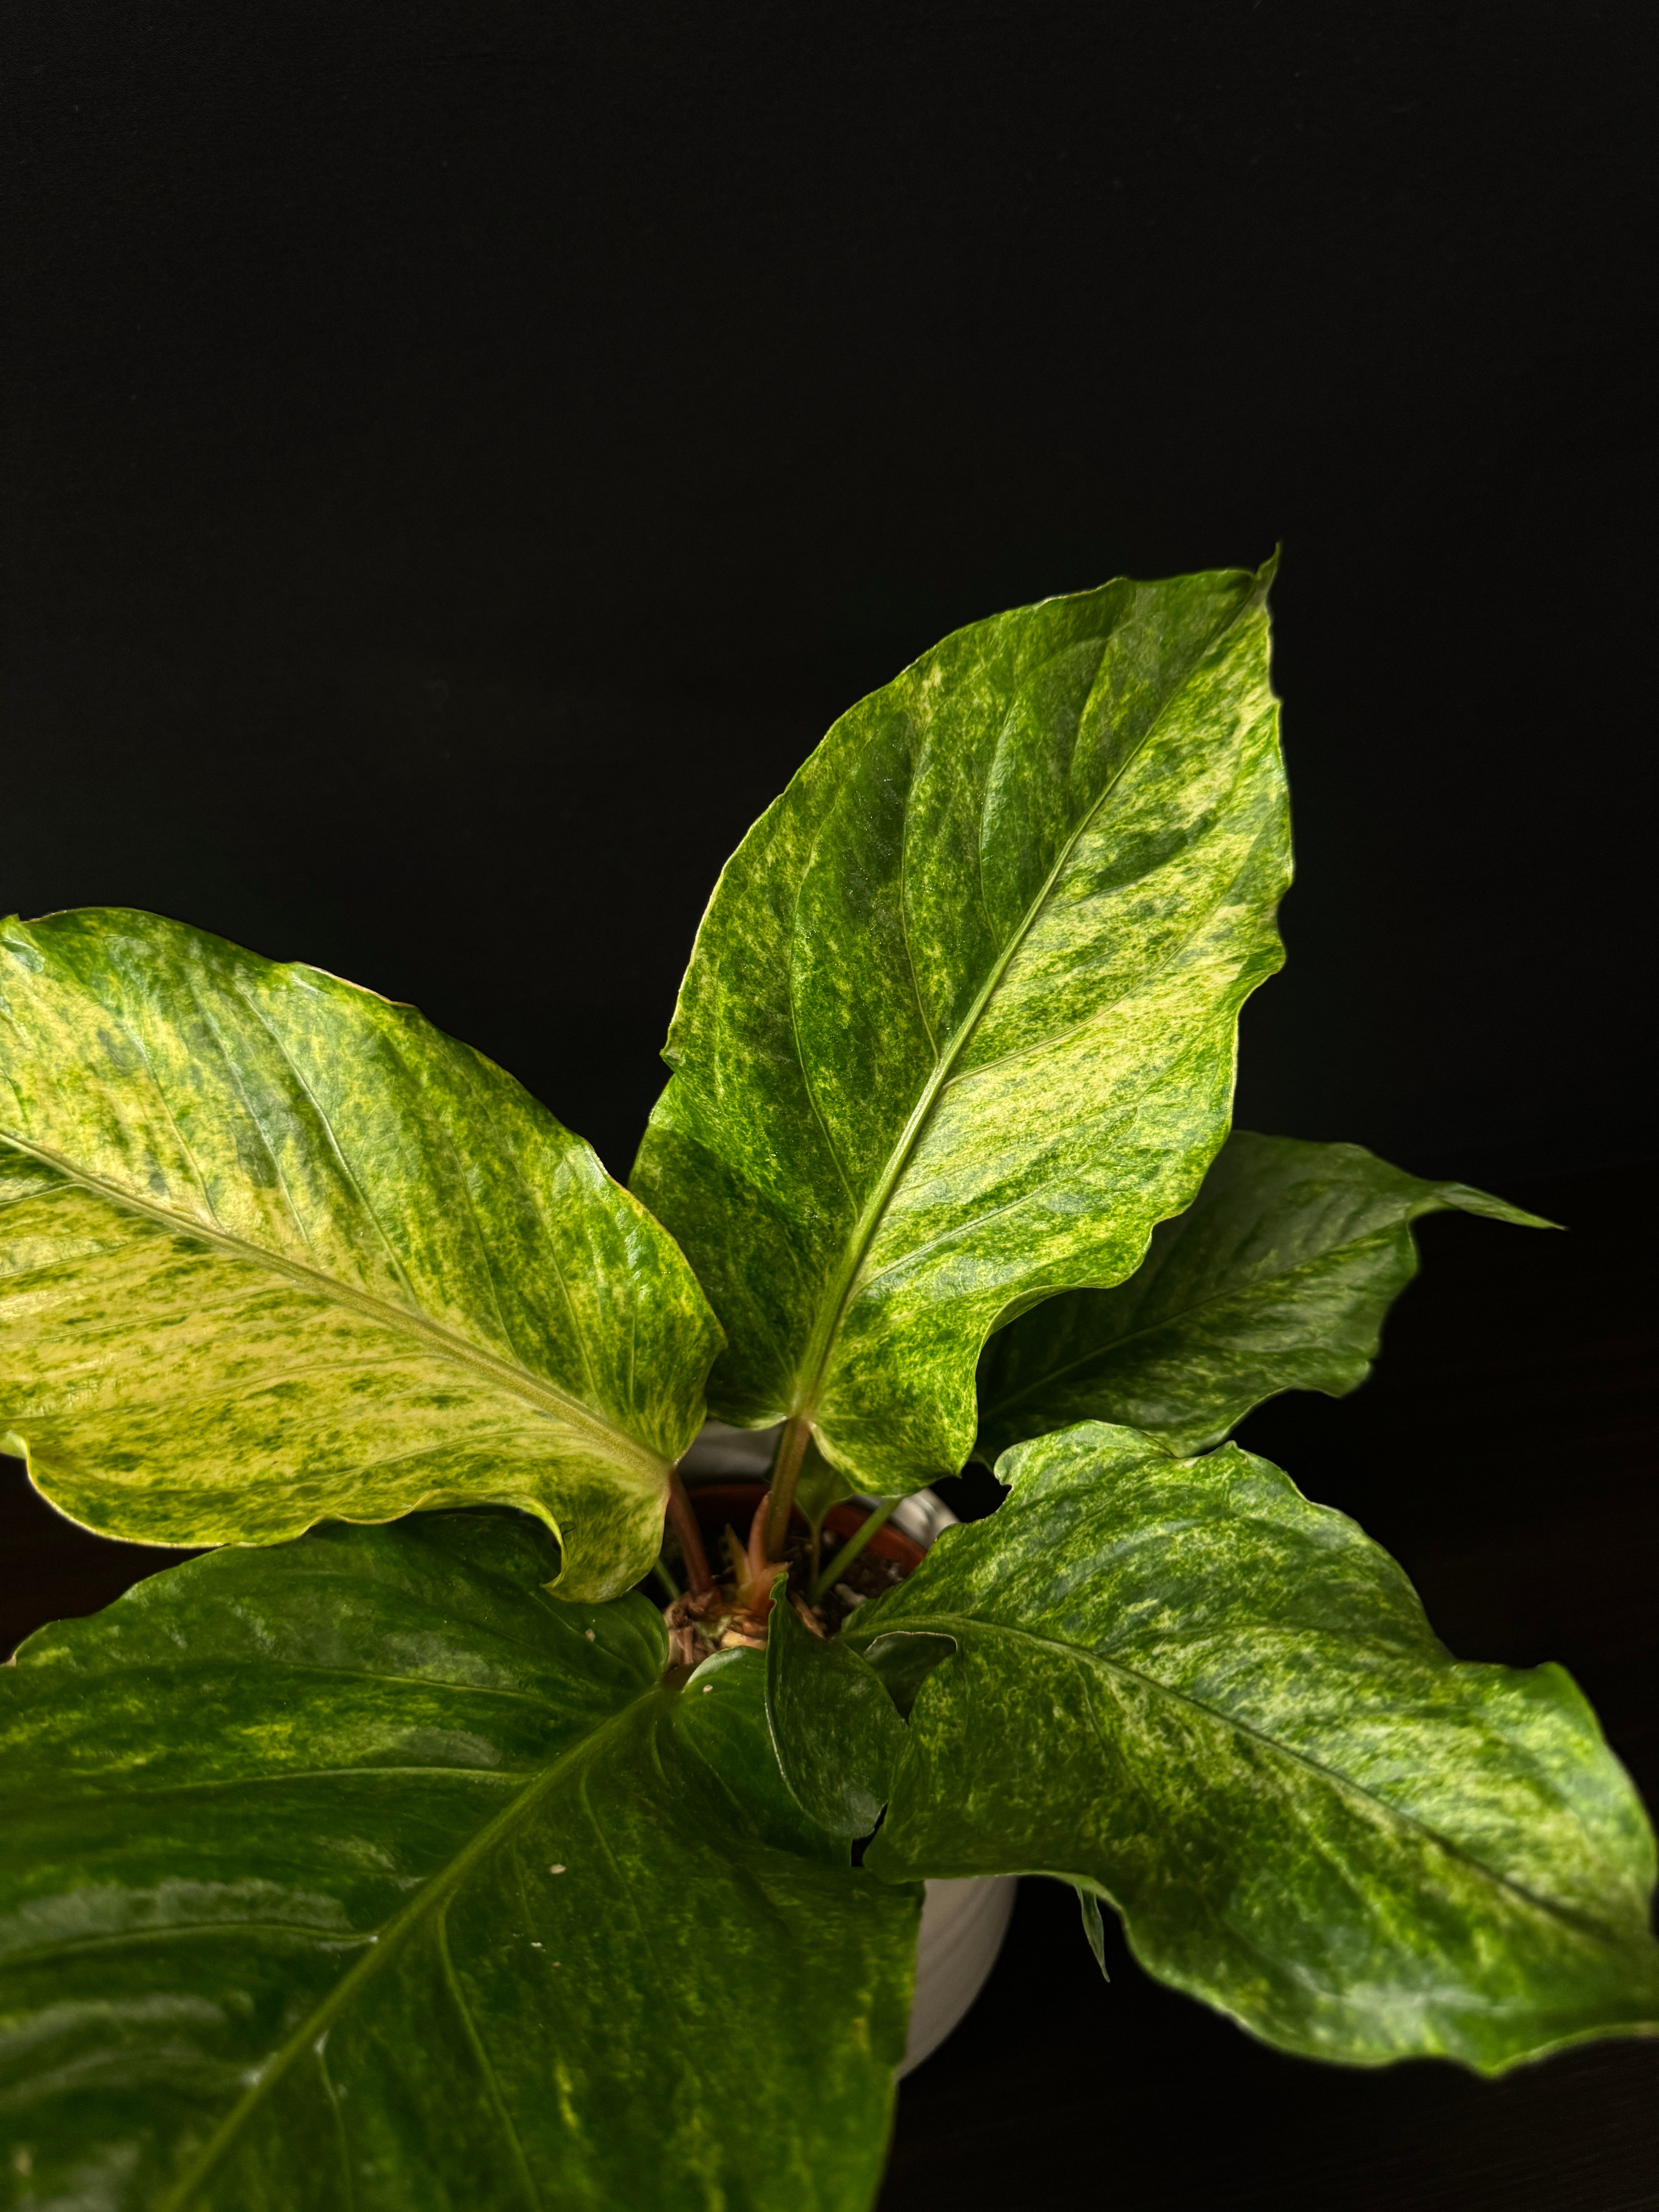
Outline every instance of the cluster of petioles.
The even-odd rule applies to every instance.
[[[842,1503],[828,1510],[804,1511],[795,1492],[806,1443],[806,1424],[791,1422],[781,1433],[769,1485],[752,1480],[687,1486],[678,1468],[672,1474],[665,1553],[658,1576],[678,1590],[662,1613],[670,1636],[670,1671],[692,1668],[720,1650],[766,1649],[768,1621],[776,1585],[784,1577],[787,1600],[812,1635],[831,1638],[853,1611],[901,1579],[921,1558],[921,1547],[887,1526],[887,1510],[872,1502]],[[878,1550],[870,1546],[884,1531]]]

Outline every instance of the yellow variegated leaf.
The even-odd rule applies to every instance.
[[[675,1074],[654,1111],[632,1179],[696,1267],[728,1338],[710,1385],[714,1412],[744,1426],[805,1419],[826,1456],[866,1492],[906,1491],[963,1463],[975,1437],[975,1361],[992,1329],[1057,1290],[1120,1283],[1139,1266],[1153,1225],[1188,1205],[1228,1128],[1239,1006],[1281,958],[1272,915],[1289,876],[1288,811],[1270,688],[1266,570],[1115,584],[998,616],[957,633],[842,718],[729,861],[702,925],[665,1054]]]
[[[679,1251],[591,1152],[499,1067],[400,1006],[307,966],[274,964],[207,934],[141,913],[89,909],[0,927],[0,1425],[45,1494],[72,1518],[112,1535],[176,1545],[277,1541],[325,1517],[382,1522],[416,1508],[494,1500],[533,1511],[561,1537],[563,1594],[597,1599],[626,1587],[648,1565],[659,1537],[667,1468],[695,1434],[718,1330]]]

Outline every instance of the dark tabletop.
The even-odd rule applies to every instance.
[[[1659,2207],[1659,2041],[1593,2045],[1489,2082],[1427,2063],[1358,2074],[1281,2057],[1141,1974],[1109,1926],[1109,1986],[1101,1984],[1068,1890],[1036,1880],[1024,1885],[1003,1959],[968,2021],[902,2088],[884,2212],[1111,2206],[1114,2212],[1268,2208],[1279,2212],[1639,2212]],[[1544,1236],[1455,1216],[1424,1224],[1425,1273],[1398,1309],[1376,1377],[1349,1401],[1288,1397],[1252,1418],[1242,1440],[1285,1466],[1307,1494],[1352,1513],[1412,1573],[1438,1632],[1458,1655],[1524,1665],[1554,1657],[1577,1675],[1650,1804],[1659,1803],[1659,1306],[1650,1259],[1659,1223],[1659,1182],[1603,1175],[1507,1188],[1504,1194],[1568,1225],[1568,1235]],[[0,1460],[0,1637],[9,1645],[45,1620],[93,1610],[177,1555],[104,1542],[64,1523],[27,1489],[18,1462]],[[987,1476],[949,1486],[960,1507],[983,1507],[995,1493]]]

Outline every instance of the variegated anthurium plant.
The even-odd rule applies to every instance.
[[[1225,1438],[1248,1410],[1286,1388],[1353,1389],[1415,1264],[1412,1220],[1445,1207],[1526,1225],[1533,1217],[1460,1184],[1419,1181],[1356,1147],[1228,1133],[1239,1006],[1281,958],[1273,915],[1290,875],[1288,811],[1268,672],[1267,575],[1224,572],[1057,599],[964,629],[844,716],[727,864],[700,930],[630,1193],[508,1075],[401,1004],[145,914],[95,909],[0,926],[0,1434],[61,1511],[106,1535],[208,1551],[27,1642],[0,1682],[6,1799],[0,1868],[0,2099],[9,2203],[97,2212],[617,2212],[617,2208],[853,2212],[877,2190],[906,2029],[922,1880],[1022,1872],[1073,1884],[1097,1948],[1104,1902],[1144,1966],[1285,2051],[1360,2065],[1436,2054],[1489,2074],[1580,2039],[1659,2027],[1653,1841],[1634,1792],[1567,1675],[1454,1662],[1400,1571],[1355,1525]],[[874,1597],[855,1585],[859,1549],[889,1505],[979,1454],[1008,1494]],[[678,1464],[708,1412],[780,1439],[754,1522],[707,1547]]]

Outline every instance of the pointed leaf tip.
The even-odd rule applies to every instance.
[[[1410,1224],[1423,1215],[1451,1207],[1529,1227],[1551,1225],[1480,1191],[1412,1176],[1353,1144],[1321,1144],[1235,1130],[1212,1164],[1193,1205],[1155,1230],[1139,1270],[1115,1288],[1069,1291],[1036,1305],[991,1339],[979,1364],[977,1455],[990,1464],[1014,1441],[1091,1419],[1122,1423],[1158,1436],[1174,1450],[1194,1451],[1214,1443],[1264,1399],[1294,1388],[1343,1395],[1363,1381],[1379,1348],[1382,1326],[1392,1303],[1415,1274],[1419,1258]]]

